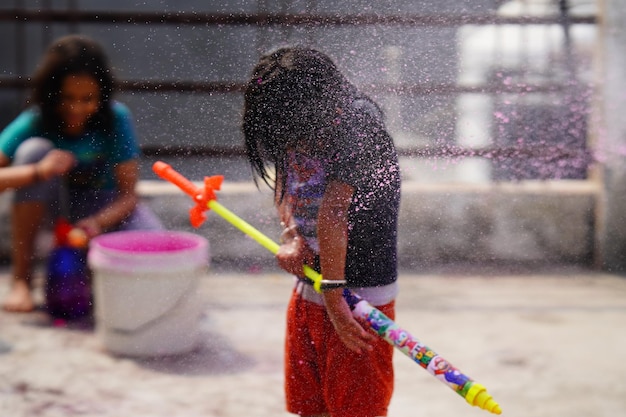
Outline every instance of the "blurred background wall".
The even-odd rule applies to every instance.
[[[617,64],[606,60],[624,44],[621,31],[623,0],[512,0],[366,1],[334,2],[321,0],[147,1],[95,0],[5,1],[0,7],[0,125],[4,126],[21,110],[26,98],[28,79],[46,45],[55,37],[74,32],[85,33],[101,41],[109,52],[121,85],[118,98],[130,106],[135,116],[144,154],[142,173],[144,194],[174,229],[186,227],[168,208],[173,197],[150,185],[152,161],[164,159],[195,180],[219,172],[231,183],[248,183],[252,176],[243,156],[241,131],[242,87],[260,53],[284,43],[313,45],[328,53],[355,84],[378,101],[385,111],[387,123],[401,155],[403,190],[401,256],[404,265],[414,267],[430,263],[503,261],[539,263],[568,262],[607,266],[607,253],[615,252],[609,268],[619,265],[621,235],[606,240],[610,226],[608,197],[616,185],[606,187],[605,162],[624,139],[609,139],[602,123],[605,106],[598,104],[612,88],[603,78],[609,64],[614,70],[613,80],[624,75]],[[260,201],[250,214],[273,230],[271,207],[264,207],[266,195],[251,190],[231,203]]]

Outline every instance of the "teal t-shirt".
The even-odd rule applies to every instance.
[[[99,130],[95,131],[89,131],[78,137],[69,136],[60,134],[50,135],[43,132],[41,125],[41,117],[38,108],[31,108],[24,111],[0,133],[0,151],[12,160],[19,145],[25,140],[32,137],[44,137],[52,142],[56,148],[73,152],[79,164],[68,174],[70,188],[76,189],[115,189],[114,167],[119,163],[139,157],[139,147],[130,111],[125,105],[119,102],[113,102],[112,107],[114,119],[113,129],[108,134]]]

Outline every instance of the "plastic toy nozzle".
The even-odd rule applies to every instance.
[[[153,164],[153,171],[160,177],[172,183],[177,186],[194,200],[196,204],[190,211],[190,221],[193,227],[198,227],[203,223],[206,218],[205,212],[209,209],[209,202],[216,199],[215,190],[220,190],[223,180],[223,176],[204,177],[204,188],[198,187],[185,177],[176,171],[168,164],[161,161],[158,161]]]
[[[502,413],[501,409],[499,405],[487,391],[483,385],[477,383],[473,383],[465,397],[467,402],[472,405],[488,411],[494,414],[500,415]]]
[[[75,227],[66,219],[62,217],[57,219],[54,227],[55,243],[56,246],[67,246],[79,249],[83,249],[87,247],[89,240],[87,235],[83,229]]]
[[[67,235],[67,241],[70,246],[76,248],[83,249],[87,247],[89,242],[89,238],[84,230],[80,228],[73,228]]]

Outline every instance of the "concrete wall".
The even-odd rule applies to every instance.
[[[589,182],[540,182],[489,184],[480,186],[428,185],[408,182],[403,184],[399,230],[399,263],[402,268],[413,269],[455,263],[558,264],[582,264],[591,265],[594,254],[594,210],[599,190]],[[273,264],[271,255],[216,214],[209,212],[205,224],[198,229],[190,227],[188,214],[192,201],[174,187],[159,181],[143,181],[138,188],[144,199],[163,221],[168,229],[190,231],[209,238],[214,263],[251,267]],[[251,183],[226,184],[217,196],[223,205],[272,238],[276,240],[281,230],[277,224],[270,190],[259,190]],[[8,259],[10,246],[9,233],[9,193],[0,195],[0,212],[7,214],[0,217],[0,258]],[[39,242],[40,253],[44,253],[50,246],[50,236],[45,234]]]
[[[430,185],[414,183],[403,184],[399,231],[399,262],[401,268],[414,269],[452,263],[577,264],[590,265],[594,255],[594,209],[598,192],[591,182],[539,182],[495,184],[480,186]],[[274,262],[271,255],[216,214],[209,212],[207,222],[195,232],[207,237],[211,244],[214,261],[218,263],[233,263],[252,267]],[[275,240],[280,232],[272,205],[271,193],[267,190],[258,190],[251,184],[225,185],[218,197],[221,203]],[[187,215],[192,202],[170,186],[158,183],[142,182],[142,191],[150,205],[164,221],[168,228],[191,231]]]
[[[600,261],[604,269],[615,271],[626,271],[626,151],[626,119],[623,115],[626,107],[626,30],[626,0],[606,0],[602,3],[601,16],[602,20],[599,50],[599,64],[600,69],[598,87],[599,124],[596,133],[596,139],[599,154],[604,158],[603,170],[604,190],[599,209],[599,242],[601,257]]]

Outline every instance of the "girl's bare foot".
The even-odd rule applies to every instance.
[[[28,283],[21,280],[17,280],[13,282],[11,290],[6,298],[2,307],[5,311],[14,312],[30,312],[34,310],[34,303]]]

